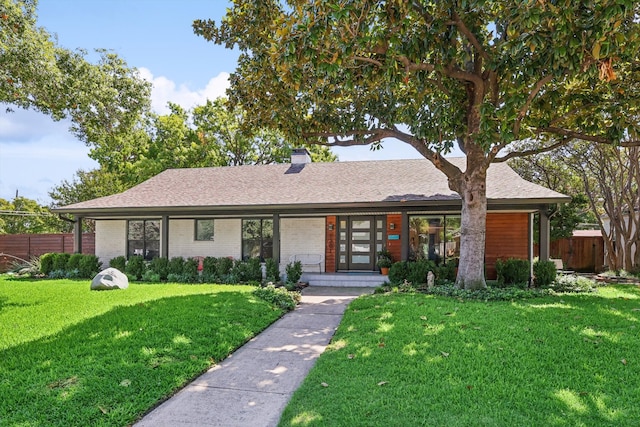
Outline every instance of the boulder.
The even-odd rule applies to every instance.
[[[100,290],[123,289],[127,289],[129,284],[127,276],[116,268],[107,268],[96,275],[91,282],[91,290]]]

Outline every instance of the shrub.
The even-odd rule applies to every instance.
[[[85,278],[93,278],[96,274],[100,272],[101,267],[101,263],[96,255],[86,254],[81,257],[79,264],[79,271],[80,277]]]
[[[388,277],[391,284],[401,284],[407,279],[408,275],[408,262],[404,261],[400,261],[392,264],[389,271]]]
[[[68,260],[69,260],[71,255],[67,253],[54,253],[53,256],[53,270],[66,271],[67,267]]]
[[[280,282],[280,275],[279,266],[277,262],[272,258],[266,259],[266,281],[271,282]]]
[[[168,282],[175,283],[179,283],[183,282],[183,278],[181,274],[169,273],[167,279]]]
[[[227,275],[230,273],[233,266],[233,261],[231,258],[223,257],[222,257],[217,259],[216,266],[216,272],[219,277],[222,277]]]
[[[289,311],[294,309],[301,298],[300,292],[292,292],[283,287],[277,288],[273,285],[269,285],[264,287],[259,287],[253,291],[253,295],[268,302],[273,305],[285,311]]]
[[[185,261],[184,258],[179,256],[180,257],[174,257],[170,259],[168,266],[168,275],[175,275],[180,276],[183,274]]]
[[[66,269],[67,271],[78,270],[79,270],[80,264],[81,259],[83,258],[83,254],[77,253],[73,253],[69,258],[67,262]]]
[[[435,263],[433,261],[425,260],[421,260],[417,261],[408,263],[408,269],[407,274],[406,281],[410,282],[414,287],[427,283],[427,276],[429,271],[433,271],[435,267]]]
[[[301,261],[297,261],[293,262],[289,262],[285,268],[286,276],[286,281],[290,283],[298,283],[302,275],[302,265]]]
[[[203,261],[203,268],[202,273],[203,277],[208,277],[215,278],[217,275],[217,265],[218,261],[217,258],[213,257],[205,257]]]
[[[149,270],[158,276],[158,281],[162,280],[166,280],[169,273],[169,259],[162,257],[156,257],[151,260],[149,266]]]
[[[160,280],[160,275],[154,271],[150,269],[147,269],[144,273],[142,277],[142,281],[147,282],[159,282]]]
[[[196,283],[199,278],[199,274],[198,270],[199,260],[195,258],[190,258],[185,260],[183,266],[183,281],[186,283]]]
[[[443,283],[447,281],[455,281],[456,277],[456,273],[457,263],[455,260],[448,260],[447,262],[435,267],[433,271],[436,279],[437,283]]]
[[[502,287],[515,284],[525,284],[528,282],[530,274],[530,265],[528,260],[510,258],[506,260],[497,259],[496,264],[498,285]]]
[[[141,280],[145,272],[146,268],[145,262],[143,257],[139,255],[136,255],[131,257],[128,261],[126,265],[125,270],[128,276],[133,277],[137,280]]]
[[[549,287],[553,283],[556,278],[557,270],[555,265],[553,261],[546,261],[536,260],[533,265],[534,277],[534,285],[537,287]]]
[[[246,262],[247,266],[247,278],[244,280],[247,282],[261,282],[263,278],[262,267],[260,259],[256,257],[257,258],[251,258]]]
[[[126,257],[124,256],[118,256],[110,260],[109,265],[110,267],[115,268],[122,272],[125,272],[126,264]]]
[[[45,253],[47,254],[43,254],[40,258],[40,272],[45,275],[47,276],[54,270],[53,265],[54,257],[55,253]]]
[[[573,293],[590,292],[597,292],[596,282],[585,277],[574,275],[558,275],[553,283],[551,287],[555,292],[569,292]]]

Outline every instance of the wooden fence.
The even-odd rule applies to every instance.
[[[0,268],[0,273],[9,270],[13,264],[17,261],[14,257],[29,261],[31,258],[39,256],[45,253],[58,252],[73,253],[74,237],[72,233],[62,233],[60,234],[22,234],[0,235]],[[95,234],[91,233],[85,233],[82,237],[82,253],[87,254],[95,254]]]
[[[570,238],[561,239],[551,242],[550,247],[550,258],[563,259],[564,269],[580,272],[585,272],[598,273],[604,270],[604,241],[602,235],[581,235],[577,234]],[[538,246],[535,245],[535,253],[538,254]]]

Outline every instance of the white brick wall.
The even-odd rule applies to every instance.
[[[169,229],[169,258],[180,256],[185,258],[197,256],[226,257],[231,256],[238,260],[241,256],[241,219],[214,219],[214,241],[196,241],[194,234],[195,220],[191,219],[183,220],[170,220]]]
[[[281,271],[289,263],[289,259],[292,255],[301,254],[325,254],[325,217],[321,218],[282,218],[280,227],[281,239]],[[318,268],[308,267],[304,271],[318,271]],[[324,261],[321,266],[321,271],[324,272]]]
[[[95,225],[95,253],[99,258],[102,263],[102,268],[108,268],[110,260],[118,256],[126,256],[127,234],[127,220],[96,220]]]

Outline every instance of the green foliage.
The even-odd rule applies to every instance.
[[[254,281],[258,283],[262,281],[262,272],[260,259],[256,257],[257,258],[251,258],[245,261],[240,260],[236,260],[229,274],[235,282],[244,283]]]
[[[269,258],[265,260],[266,274],[266,282],[280,282],[280,272],[278,263],[273,258]]]
[[[398,262],[394,262],[390,268],[388,276],[390,283],[394,284],[398,284],[402,283],[407,279],[409,270],[407,261],[402,261]]]
[[[127,275],[135,278],[135,280],[141,280],[146,270],[146,265],[145,261],[143,257],[139,255],[131,256],[126,264],[125,271]]]
[[[556,278],[557,270],[555,265],[553,261],[548,261],[536,260],[533,265],[534,279],[534,285],[537,287],[544,288],[549,287],[553,283]]]
[[[73,253],[69,258],[66,266],[65,269],[69,271],[75,270],[80,268],[80,262],[83,257],[83,254],[77,253]]]
[[[551,287],[556,292],[580,293],[585,292],[597,292],[597,284],[592,280],[582,276],[559,274],[556,278]]]
[[[420,260],[416,261],[403,261],[394,263],[390,268],[388,277],[391,284],[398,285],[407,282],[415,287],[427,283],[427,276],[430,271],[434,271],[436,267],[434,262],[429,260]]]
[[[227,275],[231,272],[231,270],[233,267],[233,261],[231,258],[225,257],[221,257],[217,259],[216,266],[216,270],[219,277],[223,277]]]
[[[435,266],[433,271],[436,279],[436,283],[443,283],[448,281],[452,282],[455,281],[456,277],[457,261],[453,260],[448,260],[448,261],[437,266]]]
[[[301,261],[295,261],[287,264],[285,268],[286,279],[287,283],[292,283],[294,284],[299,282],[303,272],[302,265]]]
[[[55,253],[53,256],[53,270],[66,271],[68,262],[71,256],[71,254],[65,253]]]
[[[268,286],[256,288],[253,292],[255,296],[268,302],[279,309],[286,311],[294,310],[301,298],[300,292],[292,292],[283,287],[276,288],[274,285],[266,285]]]
[[[40,269],[41,273],[47,276],[54,270],[54,262],[55,254],[53,253],[45,253],[47,254],[43,254],[40,258]]]
[[[48,207],[40,205],[34,200],[19,196],[10,201],[0,198],[0,234],[32,234],[69,232],[72,228],[70,224],[62,220],[56,215],[52,214]],[[13,212],[19,212],[19,215],[13,214]]]
[[[198,259],[193,258],[189,258],[185,260],[183,267],[183,280],[188,283],[196,283],[199,278],[198,266],[199,262]]]
[[[528,283],[530,274],[530,265],[528,260],[510,258],[506,260],[500,259],[496,260],[496,265],[498,285],[501,286],[507,286],[517,284],[526,287]]]
[[[206,277],[216,277],[217,275],[217,264],[218,262],[217,258],[213,257],[205,257],[203,261],[203,266],[202,275]]]
[[[154,271],[150,269],[147,269],[143,274],[141,281],[146,282],[157,283],[161,281],[160,275]]]
[[[174,257],[170,259],[168,266],[168,275],[181,276],[183,273],[184,269],[185,259],[184,258],[179,256],[180,257]]]
[[[101,267],[101,263],[96,255],[90,254],[84,254],[81,258],[79,264],[79,274],[81,278],[93,278],[96,274],[100,272]]]
[[[109,262],[109,266],[113,268],[115,268],[124,273],[126,268],[126,263],[127,261],[125,256],[119,256],[112,258]]]
[[[148,269],[158,276],[159,280],[166,281],[169,273],[169,259],[162,257],[156,257],[151,260]]]
[[[193,22],[194,32],[209,41],[241,51],[228,95],[231,106],[251,106],[244,129],[268,127],[281,131],[287,140],[340,145],[371,145],[374,150],[382,147],[384,139],[394,137],[411,145],[447,176],[450,188],[462,197],[461,263],[465,265],[459,283],[472,287],[484,285],[482,245],[486,225],[480,220],[486,209],[486,192],[467,192],[471,188],[486,188],[486,172],[492,162],[539,152],[578,139],[614,144],[635,141],[640,90],[634,75],[640,43],[639,6],[631,1],[558,4],[548,1],[528,2],[526,7],[514,7],[510,2],[341,2],[334,0],[293,3],[275,0],[268,2],[237,2],[218,23],[204,19]],[[445,159],[456,143],[467,157],[464,172]],[[511,144],[527,140],[533,144],[533,150],[520,150]]]

